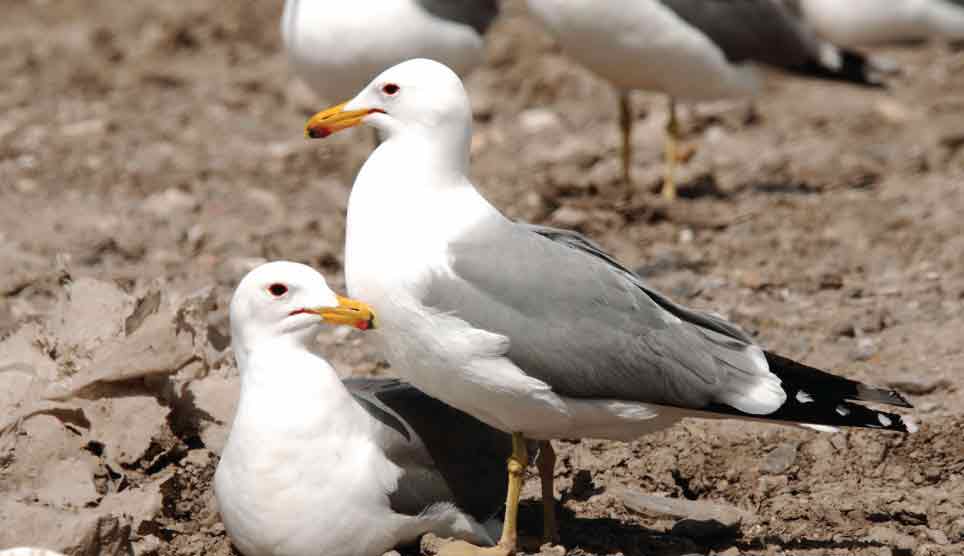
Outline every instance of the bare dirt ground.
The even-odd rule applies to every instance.
[[[592,441],[558,443],[557,487],[563,509],[562,538],[570,554],[937,555],[964,554],[964,53],[939,45],[879,51],[904,67],[885,92],[775,77],[751,110],[744,101],[702,105],[685,113],[684,124],[697,153],[682,171],[685,198],[669,206],[652,194],[659,181],[664,100],[639,94],[634,188],[619,181],[615,97],[608,87],[562,57],[547,37],[512,4],[491,35],[487,65],[467,80],[476,113],[473,178],[486,195],[513,217],[581,229],[682,302],[726,313],[774,350],[861,380],[899,387],[910,395],[923,428],[911,437],[857,430],[825,435],[793,428],[728,422],[691,422],[628,444]],[[351,177],[372,144],[367,133],[351,132],[322,143],[302,139],[305,116],[324,106],[291,80],[278,44],[279,2],[193,3],[22,0],[5,3],[0,30],[0,333],[0,482],[0,548],[28,543],[76,554],[229,555],[209,483],[236,395],[236,373],[227,343],[226,304],[235,283],[256,262],[284,257],[317,266],[340,287],[344,214]],[[636,510],[620,487],[739,508],[739,524],[723,529]],[[357,334],[334,331],[320,337],[327,356],[346,374],[389,373]],[[530,502],[523,528],[538,534],[538,512]]]

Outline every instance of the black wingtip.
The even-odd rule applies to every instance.
[[[910,408],[914,407],[901,393],[895,390],[891,390],[874,387],[858,383],[857,390],[857,399],[863,401],[882,403],[899,407]]]

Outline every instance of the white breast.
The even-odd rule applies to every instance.
[[[341,386],[331,369],[315,364],[313,372],[334,382],[305,380],[297,384],[286,383],[290,369],[280,368],[276,358],[274,367],[266,370],[275,374],[262,380],[246,374],[238,411],[215,475],[214,486],[222,518],[231,540],[245,556],[301,556],[365,554],[380,555],[396,543],[399,517],[390,510],[387,493],[393,490],[400,473],[373,442],[368,418],[346,391],[329,386]],[[258,365],[256,353],[249,366]]]

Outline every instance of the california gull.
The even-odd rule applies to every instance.
[[[355,93],[373,77],[385,69],[407,59],[425,56],[444,62],[462,76],[482,63],[484,50],[484,34],[499,12],[499,0],[286,0],[281,23],[282,38],[293,72],[311,86],[317,94],[330,101],[345,98]]]
[[[368,306],[333,294],[320,274],[305,265],[275,261],[252,270],[240,283],[230,305],[232,345],[240,369],[241,389],[238,409],[213,482],[225,528],[233,543],[246,556],[377,556],[428,531],[490,545],[498,535],[499,520],[493,520],[505,499],[504,462],[511,452],[510,437],[396,379],[339,379],[334,369],[310,348],[324,322],[368,328],[374,319]]]
[[[531,12],[555,37],[566,54],[612,84],[619,92],[623,177],[628,184],[631,180],[632,141],[631,136],[633,117],[630,102],[630,91],[641,90],[665,93],[669,98],[665,151],[664,197],[671,199],[676,197],[675,169],[678,159],[679,126],[676,111],[676,100],[698,101],[751,95],[759,89],[760,81],[751,63],[762,64],[805,76],[849,82],[861,85],[878,85],[873,69],[860,54],[842,50],[820,40],[777,0],[636,0],[596,2],[563,0],[527,0]]]
[[[853,47],[882,43],[912,40],[937,39],[964,40],[964,0],[783,0],[798,11],[821,36],[842,46]]]
[[[374,332],[383,354],[401,376],[429,394],[513,435],[506,517],[496,554],[512,553],[516,546],[517,507],[526,457],[525,437],[536,439],[591,437],[628,440],[668,426],[687,416],[726,417],[808,423],[822,427],[855,426],[909,432],[915,425],[898,415],[875,411],[853,402],[866,401],[910,407],[900,394],[829,374],[766,351],[737,326],[716,315],[683,307],[656,291],[588,239],[574,232],[512,222],[484,199],[468,178],[472,110],[458,75],[440,63],[417,58],[387,69],[351,100],[314,115],[305,132],[316,138],[362,123],[376,127],[385,139],[360,169],[349,199],[346,238],[346,280],[350,294],[372,304],[379,316],[379,330]]]

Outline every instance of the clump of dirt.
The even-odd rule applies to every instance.
[[[635,185],[621,183],[615,94],[606,85],[564,58],[518,4],[511,2],[489,38],[488,63],[466,81],[474,104],[473,179],[487,197],[513,217],[582,230],[679,301],[725,314],[776,351],[866,382],[901,388],[911,398],[923,429],[910,437],[856,430],[824,435],[791,427],[695,420],[633,442],[558,442],[557,495],[561,499],[562,539],[570,554],[954,555],[964,550],[964,261],[964,138],[964,56],[942,45],[880,50],[903,69],[883,92],[775,76],[756,100],[702,104],[684,112],[683,123],[694,155],[680,170],[682,200],[670,205],[657,199],[665,102],[656,96],[636,95]],[[34,545],[72,554],[228,555],[232,550],[219,520],[210,482],[237,398],[237,375],[229,345],[226,306],[235,283],[255,264],[277,258],[302,261],[322,270],[336,289],[342,285],[344,214],[353,173],[371,148],[368,134],[346,133],[321,143],[302,139],[304,117],[322,106],[289,77],[277,38],[281,3],[60,2],[55,10],[36,0],[9,4],[0,27],[0,114],[0,547]],[[360,334],[331,331],[318,338],[325,355],[345,375],[390,373]],[[529,481],[522,532],[539,534],[538,483]]]

